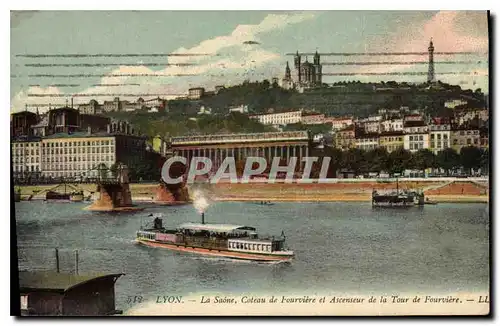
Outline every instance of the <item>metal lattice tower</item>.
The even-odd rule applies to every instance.
[[[434,59],[434,48],[432,40],[432,37],[428,48],[429,57],[428,70],[428,76],[427,81],[430,83],[434,82],[435,80]]]

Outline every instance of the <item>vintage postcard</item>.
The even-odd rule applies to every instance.
[[[24,316],[252,316],[315,316],[488,315],[490,311],[490,203],[489,11],[11,11],[11,150],[12,218],[13,290],[12,314]]]

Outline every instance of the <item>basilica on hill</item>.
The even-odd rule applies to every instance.
[[[306,55],[305,61],[302,62],[301,56],[297,50],[297,52],[294,57],[294,66],[293,75],[287,61],[284,78],[282,80],[282,87],[286,89],[294,89],[292,88],[301,89],[315,87],[320,87],[322,84],[322,66],[320,62],[320,54],[316,51],[313,58],[313,62],[309,62]]]

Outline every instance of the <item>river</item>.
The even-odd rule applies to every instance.
[[[187,221],[199,222],[199,215],[193,206],[160,207],[148,204],[143,212],[112,214],[83,211],[84,203],[48,203],[34,201],[15,203],[19,264],[19,270],[56,270],[54,248],[59,248],[61,272],[74,272],[74,250],[79,250],[79,270],[81,274],[93,272],[125,273],[116,283],[116,307],[125,311],[135,305],[127,300],[134,296],[141,296],[144,301],[156,300],[156,296],[201,293],[263,294],[268,293],[345,293],[352,294],[437,293],[489,291],[489,213],[487,204],[443,204],[403,210],[397,209],[372,209],[370,203],[276,203],[270,206],[236,202],[213,202],[206,210],[206,222],[251,225],[263,233],[280,235],[284,230],[288,245],[297,255],[292,263],[269,264],[210,258],[141,246],[134,243],[135,232],[151,213],[164,213],[164,225],[174,226]]]

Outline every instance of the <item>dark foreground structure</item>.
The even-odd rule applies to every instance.
[[[121,314],[121,311],[115,310],[115,291],[114,286],[117,279],[124,274],[80,275],[68,274],[53,272],[33,272],[23,271],[19,273],[21,304],[21,316],[43,316],[99,316]]]

